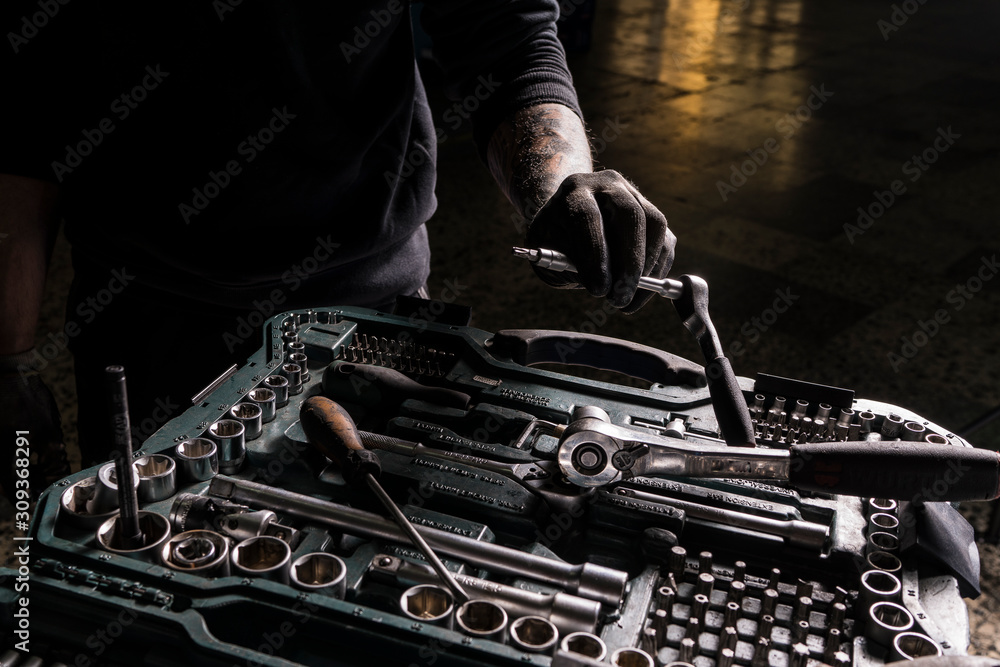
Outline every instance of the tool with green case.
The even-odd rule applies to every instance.
[[[971,530],[950,501],[996,497],[998,458],[901,407],[857,398],[848,390],[772,376],[735,377],[724,358],[711,357],[713,328],[703,342],[707,367],[641,345],[581,333],[510,330],[489,334],[445,313],[432,318],[332,307],[283,313],[264,323],[262,348],[242,366],[230,369],[133,453],[132,472],[110,463],[72,475],[43,493],[31,529],[31,650],[47,664],[99,665],[698,665],[879,665],[925,655],[965,655],[969,633],[964,597],[978,594],[979,570]],[[6,571],[0,595],[8,619],[17,608],[16,571]],[[572,365],[607,370],[601,381],[564,373]],[[642,387],[617,383],[612,372],[637,377]],[[17,640],[16,622],[4,631],[12,646]]]

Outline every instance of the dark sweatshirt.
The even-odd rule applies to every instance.
[[[26,2],[6,11],[8,76],[0,171],[49,180],[61,185],[62,211],[79,273],[99,274],[126,266],[146,288],[210,304],[243,307],[274,289],[295,290],[326,303],[372,305],[418,289],[430,271],[425,222],[435,210],[436,131],[414,60],[409,4],[399,0],[154,2]],[[445,74],[448,96],[469,112],[481,153],[498,123],[513,111],[536,103],[555,102],[578,108],[555,28],[555,0],[426,0],[422,18]]]

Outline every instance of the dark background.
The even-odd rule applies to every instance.
[[[851,388],[860,396],[906,407],[953,433],[1000,404],[997,360],[1000,344],[1000,279],[993,277],[958,311],[948,293],[971,278],[999,251],[998,134],[1000,4],[979,1],[869,2],[597,0],[590,51],[571,54],[571,66],[602,166],[622,171],[665,213],[679,239],[674,274],[699,274],[710,283],[712,316],[724,344],[743,343],[733,361],[738,375],[752,376],[759,371]],[[474,306],[474,326],[491,331],[503,328],[581,329],[603,320],[596,333],[644,343],[697,360],[698,350],[667,301],[655,300],[635,316],[607,315],[600,302],[581,292],[552,290],[537,280],[528,265],[510,257],[510,247],[522,242],[515,216],[477,157],[468,127],[453,129],[443,116],[449,106],[428,69],[428,89],[446,140],[439,145],[439,212],[429,225],[433,255],[430,295],[439,299],[458,291],[460,302]],[[971,605],[975,652],[1000,656],[997,595],[1000,564],[995,547],[983,544],[985,595]],[[71,270],[66,242],[60,238],[53,261],[40,332],[59,331]],[[54,358],[43,374],[60,402],[69,445],[75,442],[75,392],[69,353]],[[898,179],[906,189],[852,244],[844,228]],[[780,146],[725,202],[718,188],[755,148]],[[904,164],[930,147],[943,128],[960,135],[915,182]],[[941,309],[949,320],[895,371],[889,359]],[[968,437],[973,444],[1000,450],[1000,421]],[[787,312],[771,319],[776,290],[797,298]],[[587,3],[565,0],[571,22],[586,23]],[[834,93],[814,110],[808,108],[812,87]],[[569,43],[586,42],[585,30],[566,24]],[[967,507],[976,527],[985,529],[987,512]]]

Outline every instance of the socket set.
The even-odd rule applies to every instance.
[[[963,595],[976,594],[979,562],[955,562],[954,553],[970,553],[971,531],[948,502],[958,485],[946,466],[913,484],[885,467],[860,474],[846,493],[825,481],[837,475],[824,457],[841,446],[887,444],[901,450],[947,446],[960,453],[973,451],[963,439],[898,406],[855,398],[853,391],[767,375],[737,379],[756,439],[739,448],[726,445],[701,368],[670,354],[625,342],[572,332],[480,331],[443,316],[433,323],[354,307],[285,312],[264,323],[262,348],[242,366],[221,376],[133,453],[132,473],[112,462],[72,475],[43,493],[32,524],[31,647],[41,659],[70,664],[287,665],[291,664],[729,666],[878,665],[922,655],[965,655],[969,632]],[[626,372],[639,366],[650,387],[637,389],[536,367],[553,359]],[[0,606],[15,610],[14,576],[0,584]],[[121,505],[132,488],[136,513]]]

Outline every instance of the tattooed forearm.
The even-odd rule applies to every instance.
[[[488,147],[487,156],[489,167],[495,179],[520,214],[530,219],[556,190],[564,178],[572,174],[593,171],[589,144],[582,121],[573,111],[561,104],[539,104],[520,111],[502,123],[495,132]]]

